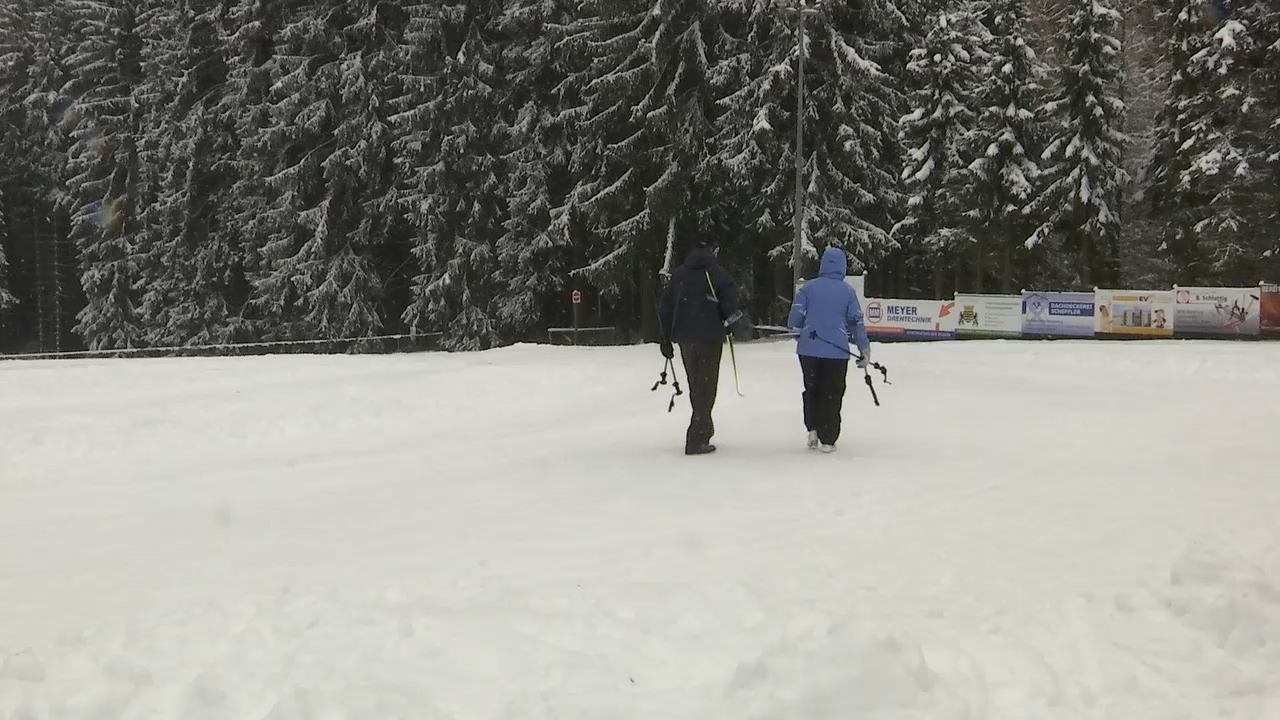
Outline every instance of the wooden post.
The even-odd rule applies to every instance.
[[[579,343],[579,331],[581,316],[581,293],[577,289],[572,292],[573,322],[573,343],[576,347]]]

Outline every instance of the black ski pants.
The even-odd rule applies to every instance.
[[[680,346],[681,355],[687,378],[688,392],[692,413],[686,436],[686,451],[690,452],[699,449],[708,444],[715,433],[712,412],[716,400],[723,345],[719,343],[704,343],[682,342]]]
[[[825,445],[834,445],[840,436],[842,403],[846,389],[849,360],[825,358],[799,355],[803,378],[803,412],[806,431],[816,431],[820,442]]]

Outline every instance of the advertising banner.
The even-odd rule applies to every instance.
[[[1173,326],[1177,333],[1208,335],[1255,336],[1260,332],[1260,294],[1258,288],[1228,288],[1176,287],[1174,291],[1174,307]]]
[[[1103,290],[1099,289],[1095,291],[1096,305],[1096,332],[1100,334],[1163,337],[1172,337],[1174,332],[1173,315],[1173,291],[1161,291]]]
[[[1280,335],[1280,285],[1261,285],[1260,290],[1260,329],[1262,334],[1271,336]]]
[[[881,299],[868,299],[864,305],[865,323],[870,336],[879,339],[930,339],[935,340],[954,339],[956,325],[953,301]]]
[[[1022,295],[1022,333],[1026,335],[1082,338],[1095,336],[1095,302],[1094,293],[1082,292],[1036,292],[1024,291]]]
[[[955,294],[956,336],[961,337],[1016,338],[1022,335],[1022,297],[1015,295],[995,295]]]

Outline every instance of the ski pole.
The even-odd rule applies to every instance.
[[[869,379],[869,368],[874,368],[882,374],[882,381],[886,384],[892,384],[887,378],[887,368],[876,362],[868,363],[868,368],[863,369],[866,371]],[[859,361],[863,358],[859,355],[854,355],[855,360]]]
[[[735,390],[738,396],[743,397],[744,396],[740,389],[738,374],[736,363],[736,358],[732,336],[732,334],[726,334],[731,361],[732,373],[734,378]]]
[[[832,342],[818,335],[816,330],[810,330],[809,335],[810,339],[817,339],[822,341],[836,349],[846,353],[850,358],[860,362],[863,358],[860,354],[856,354],[839,346]],[[884,384],[892,384],[887,378],[887,368],[877,362],[872,362],[867,364],[881,373]]]
[[[667,370],[670,369],[674,391],[669,403],[668,412],[672,412],[675,405],[675,398],[683,394],[680,387],[674,364],[671,358],[667,358],[661,371],[660,378],[651,388],[651,392],[657,390],[659,386],[668,384],[667,377]]]
[[[782,326],[764,325],[753,325],[754,330],[767,333],[771,333],[775,336],[798,336],[799,330]]]
[[[870,374],[870,368],[874,368],[882,374],[882,379],[885,384],[892,384],[887,377],[887,368],[879,363],[873,362],[869,362],[864,368],[864,382],[868,388],[872,395],[874,404],[878,407],[881,405]],[[863,355],[856,354],[818,335],[816,330],[810,330],[809,335],[810,339],[818,339],[835,348],[845,353],[852,359],[858,362],[863,362]]]
[[[872,396],[874,404],[878,407],[881,405],[868,368],[864,366],[864,381]],[[856,358],[860,361],[862,358],[859,356]],[[887,374],[883,369],[878,367],[880,369]]]
[[[891,384],[887,378],[887,368],[877,363],[868,363],[863,367],[864,373],[864,382],[872,395],[874,404],[878,407],[881,405],[870,373],[870,368],[873,367],[882,373],[882,381],[887,384]],[[856,360],[861,362],[864,358],[860,355],[856,355]]]
[[[733,341],[732,335],[732,331],[727,331],[726,334],[731,361],[732,370],[736,392],[738,396],[744,397],[740,387]],[[718,297],[713,283],[708,271],[705,274],[710,290],[713,299],[718,303]],[[738,312],[735,317],[725,323],[726,329],[735,320],[742,315]]]

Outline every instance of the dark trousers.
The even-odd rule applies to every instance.
[[[715,433],[712,412],[716,400],[723,344],[680,343],[680,351],[687,378],[688,394],[692,410],[691,420],[686,435],[686,451],[698,450],[707,444]]]
[[[820,443],[833,446],[840,436],[842,403],[845,392],[849,360],[812,357],[803,355],[799,357],[803,375],[803,411],[806,430],[817,431]]]

